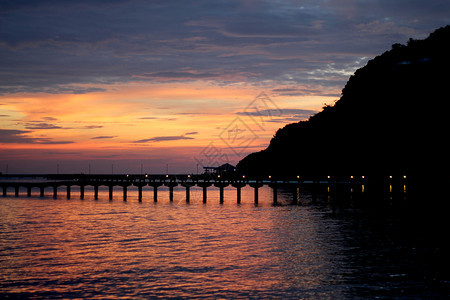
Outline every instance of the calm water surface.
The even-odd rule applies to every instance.
[[[46,198],[39,198],[38,191],[33,191],[32,197],[0,197],[0,298],[212,298],[242,299],[253,298],[313,299],[372,298],[438,298],[447,296],[448,282],[433,264],[440,259],[439,249],[421,244],[422,237],[403,232],[392,217],[374,218],[352,204],[336,207],[324,199],[314,202],[308,194],[300,195],[301,205],[272,206],[271,189],[264,187],[260,189],[259,206],[253,205],[253,189],[243,189],[242,204],[236,204],[234,189],[226,189],[224,205],[219,204],[218,190],[209,189],[207,205],[202,203],[201,190],[192,189],[190,204],[184,202],[184,189],[175,190],[175,202],[169,203],[168,193],[161,189],[157,203],[153,202],[151,189],[145,192],[142,204],[137,201],[137,191],[131,191],[127,202],[122,201],[120,189],[116,192],[114,200],[109,202],[106,189],[101,191],[99,200],[93,200],[93,193],[86,189],[86,200],[80,200],[76,190],[72,190],[72,199],[67,200],[62,189],[57,199],[52,199],[50,191],[46,191]],[[280,191],[279,202],[287,205],[292,198],[291,193]]]

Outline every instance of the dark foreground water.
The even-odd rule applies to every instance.
[[[0,298],[112,298],[208,298],[245,299],[250,298],[309,299],[446,298],[450,285],[444,264],[448,255],[427,233],[397,213],[393,212],[389,203],[375,209],[354,201],[341,201],[337,204],[324,197],[315,201],[306,193],[300,195],[300,205],[272,206],[270,188],[260,188],[259,206],[253,205],[253,189],[244,189],[242,204],[236,205],[234,189],[225,189],[225,204],[219,204],[218,192],[211,188],[207,204],[201,204],[201,191],[193,189],[190,204],[185,203],[183,189],[176,190],[174,203],[169,203],[168,194],[161,190],[157,204],[144,193],[144,201],[140,204],[132,190],[127,202],[122,202],[120,192],[116,192],[117,198],[110,202],[106,191],[102,191],[98,200],[91,199],[87,190],[85,200],[78,200],[76,191],[72,191],[72,199],[44,197],[0,197]],[[280,190],[279,201],[287,205],[293,196]],[[448,239],[448,231],[444,228],[440,235],[442,239]]]

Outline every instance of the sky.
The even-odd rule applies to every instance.
[[[160,173],[202,173],[202,166],[216,166],[226,162],[235,164],[247,154],[265,149],[278,128],[307,118],[338,99],[349,77],[369,60],[391,48],[394,43],[405,44],[409,38],[422,39],[438,28],[450,24],[450,1],[424,0],[317,0],[305,1],[283,0],[201,0],[197,1],[73,0],[0,0],[0,172],[7,173]]]

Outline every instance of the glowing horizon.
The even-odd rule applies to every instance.
[[[3,157],[11,160],[53,160],[52,170],[55,164],[62,165],[68,161],[120,160],[135,159],[138,166],[138,161],[161,160],[155,169],[162,172],[166,164],[172,161],[182,162],[175,169],[193,172],[198,164],[218,164],[215,160],[202,158],[202,151],[212,143],[226,155],[230,163],[236,164],[246,154],[264,149],[277,129],[295,120],[306,119],[320,108],[324,100],[330,102],[337,98],[317,96],[302,97],[305,109],[292,109],[290,97],[268,97],[273,113],[262,111],[260,116],[252,116],[250,112],[256,108],[248,107],[259,95],[256,90],[246,87],[235,88],[223,87],[201,86],[202,82],[151,85],[139,83],[133,83],[108,87],[112,90],[86,94],[62,94],[55,95],[40,93],[0,97],[3,104],[2,109],[8,116],[1,119],[3,127],[10,128],[9,141],[3,143]],[[238,125],[251,131],[255,138],[244,145],[227,143],[224,130],[237,119],[241,122]],[[11,162],[8,167],[10,173],[18,170]],[[107,163],[102,163],[101,172],[105,172]],[[145,102],[146,97],[154,99],[151,103]],[[233,150],[234,146],[246,149]],[[21,151],[20,158],[15,151]],[[155,167],[154,161],[149,168]]]

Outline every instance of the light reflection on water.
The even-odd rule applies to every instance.
[[[47,190],[45,199],[38,198],[39,191],[32,191],[32,197],[0,197],[0,297],[86,298],[301,298],[339,298],[375,296],[405,296],[412,281],[404,279],[403,260],[397,261],[391,255],[401,254],[405,246],[397,244],[362,221],[336,216],[328,205],[296,205],[272,206],[272,192],[267,186],[260,189],[258,206],[253,205],[253,188],[242,189],[242,204],[236,204],[235,189],[225,189],[224,205],[219,205],[219,189],[208,188],[208,203],[203,205],[201,189],[191,189],[191,204],[185,204],[185,189],[175,189],[174,202],[170,204],[168,190],[158,189],[158,203],[153,202],[152,189],[144,190],[144,201],[139,204],[137,190],[129,189],[127,202],[122,202],[122,189],[115,189],[113,201],[108,201],[108,189],[100,189],[98,201],[93,199],[93,189],[85,188],[85,200],[79,200],[79,190],[72,188],[72,200],[65,199],[65,189],[58,191],[58,199],[52,199],[52,192]],[[292,200],[292,191],[280,191],[279,202],[286,204]],[[305,198],[300,202],[309,203],[310,198]]]

